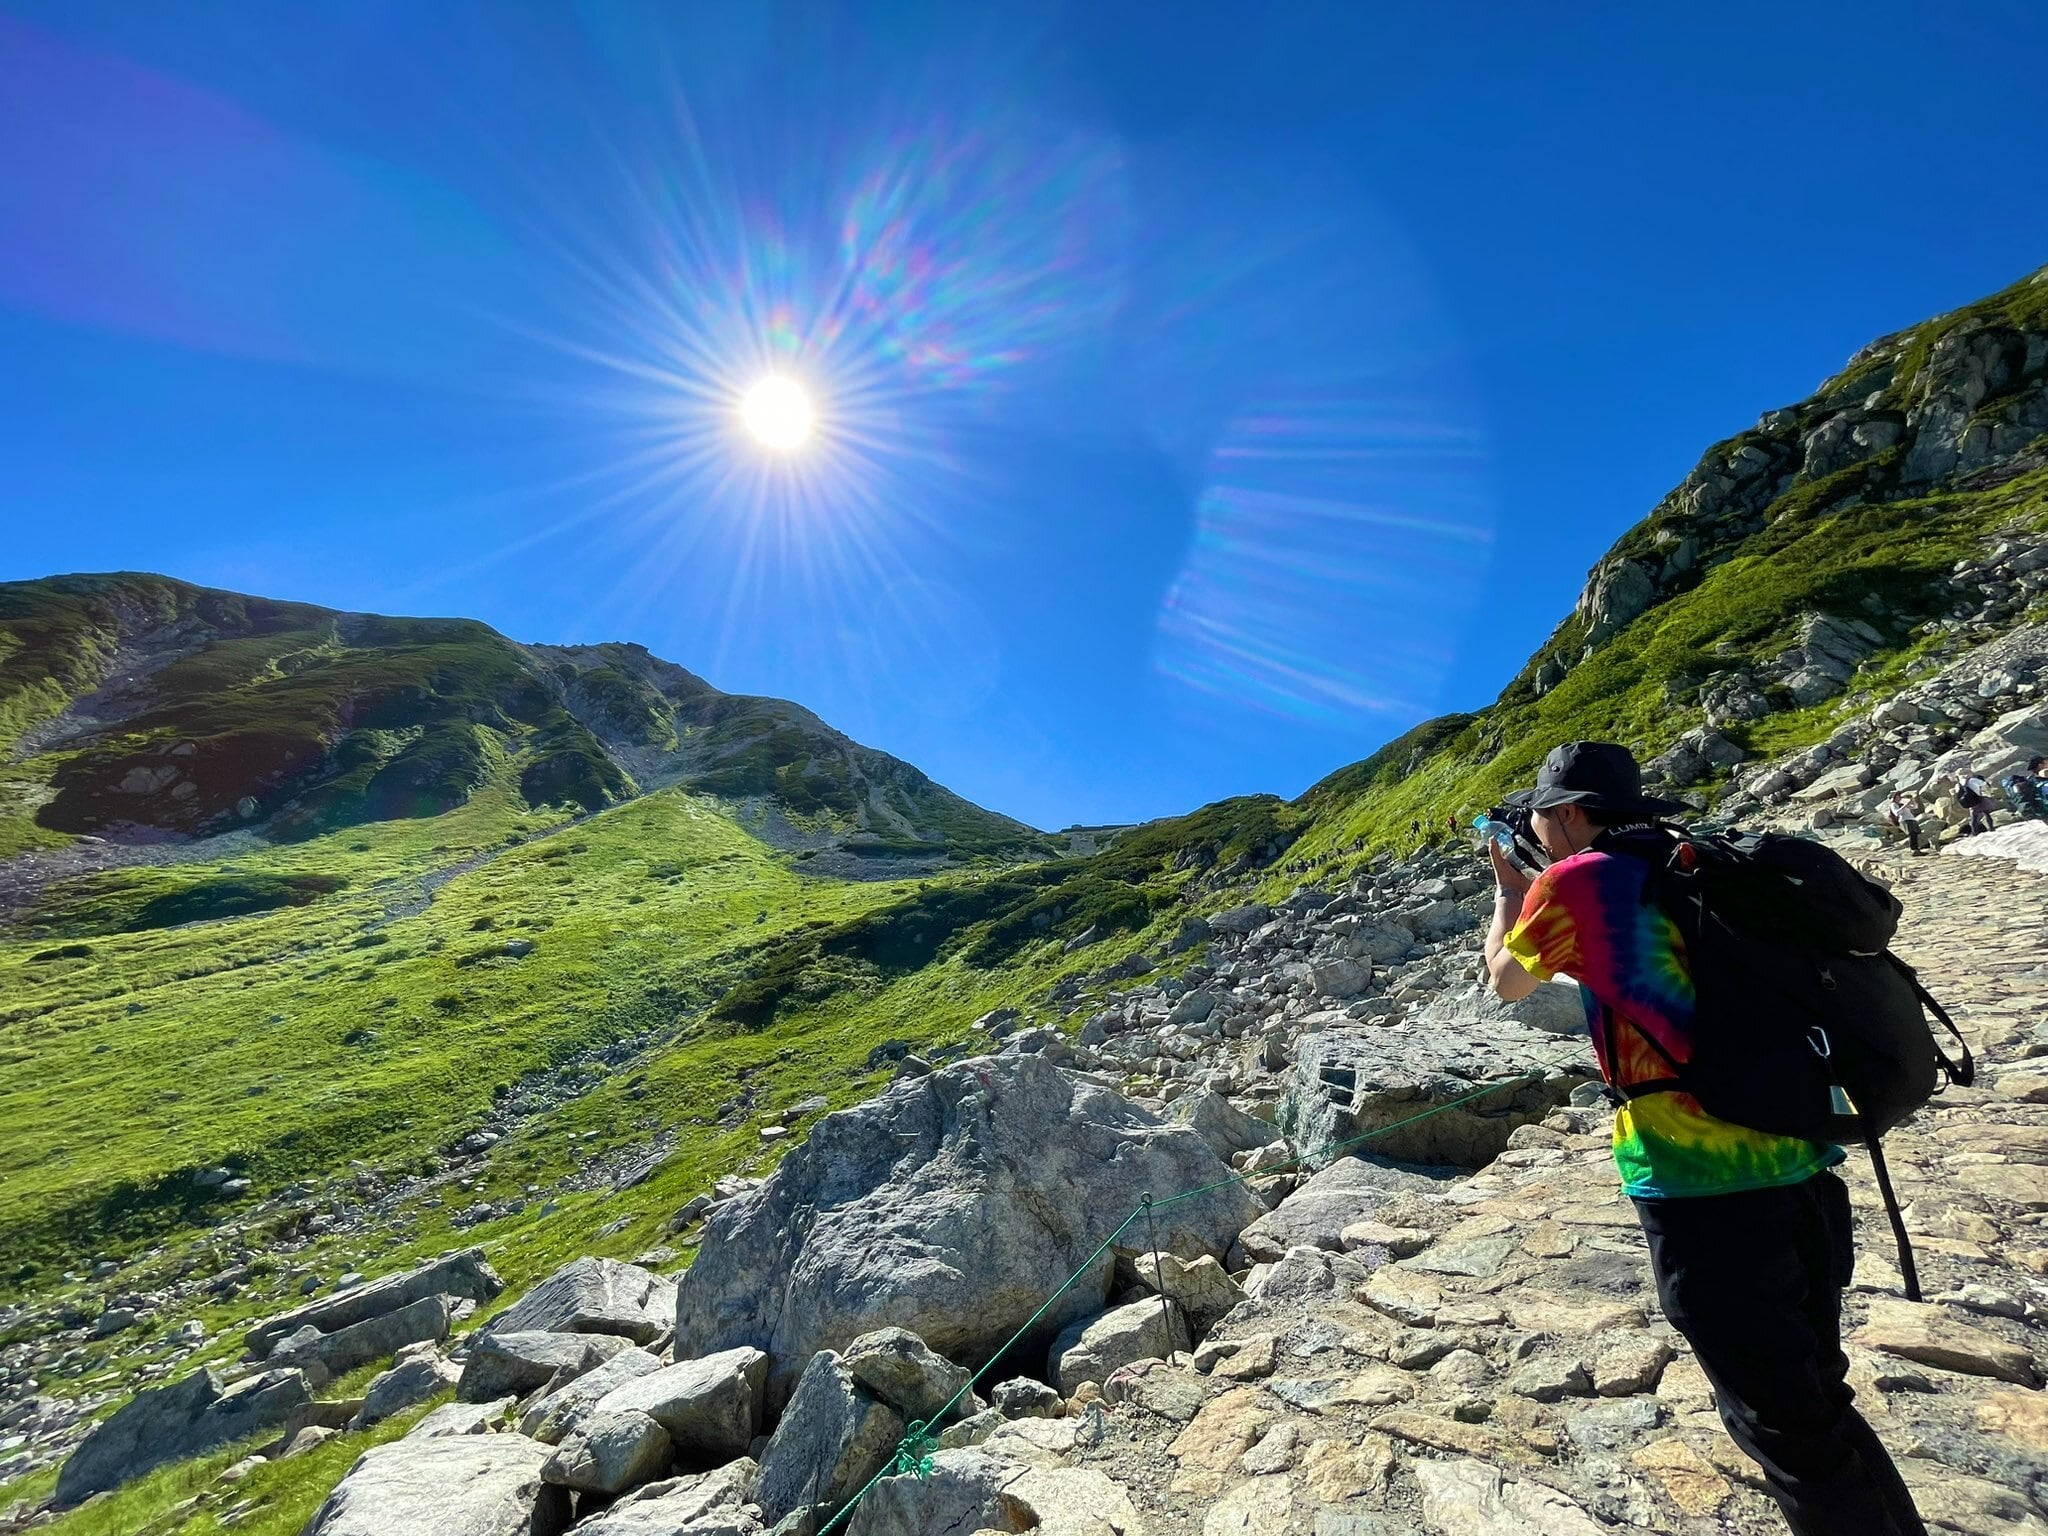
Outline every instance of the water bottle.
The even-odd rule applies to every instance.
[[[1516,836],[1512,827],[1499,820],[1482,814],[1474,818],[1473,825],[1480,835],[1481,844],[1491,841],[1499,847],[1503,854],[1512,854],[1515,848]]]

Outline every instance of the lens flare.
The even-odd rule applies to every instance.
[[[748,430],[764,446],[784,451],[800,447],[812,434],[814,414],[809,398],[801,386],[789,378],[770,376],[752,387],[741,402],[741,416]]]

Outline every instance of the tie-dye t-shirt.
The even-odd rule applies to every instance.
[[[1643,897],[1648,865],[1638,857],[1590,851],[1560,861],[1539,874],[1504,945],[1529,972],[1543,980],[1560,973],[1579,981],[1601,1070],[1617,1091],[1673,1076],[1672,1063],[1690,1060],[1694,994],[1680,933],[1666,914]],[[1797,1183],[1843,1159],[1838,1147],[1756,1131],[1710,1116],[1690,1094],[1668,1089],[1628,1100],[1616,1112],[1613,1153],[1627,1195],[1649,1198],[1729,1193]]]

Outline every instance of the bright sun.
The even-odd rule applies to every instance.
[[[765,446],[779,450],[795,449],[808,438],[814,425],[814,414],[810,401],[802,388],[790,379],[771,376],[754,385],[743,398],[741,409],[745,424],[754,437]]]

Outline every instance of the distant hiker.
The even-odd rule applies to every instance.
[[[1411,822],[1411,834],[1420,846],[1422,831],[1420,819],[1413,819]]]
[[[2029,762],[2023,771],[2015,771],[2000,782],[2013,810],[2023,819],[2048,819],[2048,757],[2036,757]]]
[[[1964,835],[1993,830],[1995,826],[1990,798],[1990,788],[1986,781],[1972,769],[1965,768],[1956,778],[1952,787],[1952,793],[1958,804],[1968,815]]]
[[[1688,1340],[1712,1385],[1726,1430],[1758,1465],[1793,1531],[1802,1536],[1926,1536],[1910,1494],[1881,1442],[1853,1407],[1840,1338],[1840,1300],[1854,1268],[1853,1233],[1847,1188],[1830,1169],[1844,1158],[1839,1146],[1759,1132],[1709,1115],[1672,1075],[1693,1057],[1694,986],[1678,925],[1644,899],[1652,865],[1672,848],[1676,834],[1662,820],[1686,807],[1644,794],[1635,758],[1619,745],[1577,741],[1551,751],[1528,798],[1535,835],[1551,862],[1532,880],[1488,842],[1499,893],[1484,949],[1490,986],[1506,1002],[1526,997],[1556,972],[1580,983],[1601,1073],[1622,1098],[1614,1124],[1613,1155],[1625,1191],[1637,1206],[1665,1316]]]
[[[1922,848],[1920,815],[1917,805],[1906,797],[1903,791],[1894,790],[1882,806],[1881,812],[1885,821],[1905,833],[1909,841],[1912,853],[1917,856],[1927,851]]]

